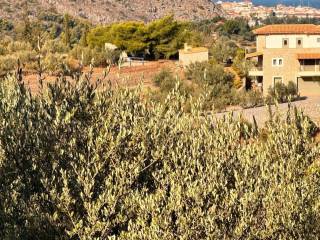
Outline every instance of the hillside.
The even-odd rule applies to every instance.
[[[191,1],[187,0],[58,0],[54,1],[50,0],[28,0],[27,8],[25,2],[26,1],[13,0],[0,0],[0,18],[21,19],[26,8],[29,10],[29,14],[34,15],[41,11],[50,9],[59,13],[68,13],[75,16],[84,18],[96,23],[107,23],[124,20],[136,20],[149,21],[163,16],[172,13],[179,19],[188,20],[208,19],[222,14],[221,10],[210,0],[195,0]]]

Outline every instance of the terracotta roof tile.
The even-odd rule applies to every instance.
[[[268,25],[254,30],[253,32],[257,35],[279,34],[320,34],[320,26],[312,24],[276,24],[274,25]]]

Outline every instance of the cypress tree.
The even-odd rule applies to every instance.
[[[25,5],[25,10],[23,14],[24,23],[23,24],[23,30],[21,36],[23,40],[27,40],[27,41],[31,42],[32,28],[31,24],[29,20],[28,5],[26,0]]]
[[[67,47],[71,47],[70,32],[70,25],[69,27],[70,21],[69,16],[70,15],[66,14],[64,16],[64,42]]]
[[[88,46],[87,37],[88,33],[89,29],[88,31],[88,26],[85,26],[83,31],[82,34],[81,38],[80,39],[80,45],[84,47]]]

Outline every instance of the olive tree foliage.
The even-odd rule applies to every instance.
[[[236,57],[237,53],[238,47],[235,42],[226,37],[222,37],[214,43],[210,50],[211,56],[212,54],[213,60],[217,63],[226,63],[230,60],[234,59]]]
[[[152,104],[142,100],[139,90],[117,89],[90,84],[90,74],[69,81],[62,77],[54,83],[42,87],[38,95],[32,95],[19,77],[10,76],[0,83],[0,239],[229,239],[317,239],[320,234],[320,148],[310,135],[311,122],[299,111],[290,111],[285,121],[274,116],[262,130],[229,116],[219,119],[201,112],[202,99],[192,102],[191,113],[183,111],[186,99],[180,95],[177,87],[168,96],[164,104]]]
[[[201,63],[197,62],[189,65],[186,69],[185,73],[186,77],[198,85],[200,89],[204,92],[206,97],[203,105],[204,109],[215,109],[216,111],[220,111],[224,109],[228,106],[238,103],[237,95],[238,95],[236,90],[234,87],[234,75],[230,72],[225,70],[223,66],[219,64],[214,64],[207,62]]]

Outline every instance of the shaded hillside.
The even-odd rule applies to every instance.
[[[13,19],[22,18],[26,8],[28,9],[30,14],[33,15],[37,14],[39,11],[51,9],[60,13],[68,13],[74,16],[81,17],[97,23],[106,23],[124,20],[136,20],[149,21],[163,16],[172,13],[179,19],[189,20],[208,19],[222,14],[220,9],[210,0],[135,0],[58,0],[54,1],[50,0],[28,0],[28,8],[24,1],[14,0],[0,0],[0,17]]]

